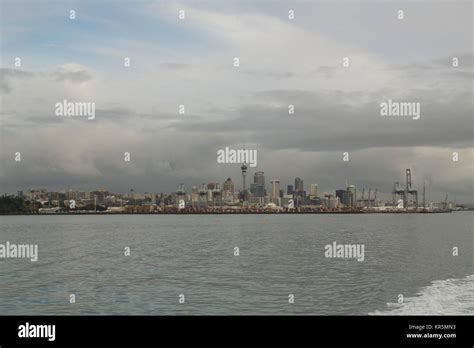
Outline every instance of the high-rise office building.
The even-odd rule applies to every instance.
[[[223,190],[222,197],[223,201],[227,204],[233,204],[234,202],[234,184],[230,177],[224,182],[223,186]]]
[[[271,183],[272,187],[271,196],[274,198],[276,198],[280,196],[280,180],[272,180]]]
[[[262,184],[258,183],[252,183],[250,186],[250,190],[251,194],[255,197],[264,197],[264,189]]]
[[[264,172],[260,171],[256,171],[254,175],[254,183],[259,184],[263,184],[261,185],[265,186],[265,179]]]
[[[349,206],[348,199],[348,195],[346,190],[336,190],[336,197],[339,198],[339,201],[346,206]]]
[[[231,178],[229,178],[224,182],[223,187],[223,191],[227,191],[233,194],[234,192],[234,184]]]
[[[251,190],[252,194],[256,197],[264,197],[265,195],[265,179],[264,172],[260,171],[254,173],[254,184],[251,185]]]
[[[357,205],[357,196],[356,187],[353,185],[349,185],[347,188],[347,206],[356,207]]]
[[[298,177],[296,178],[295,179],[295,185],[294,189],[296,192],[300,193],[304,191],[304,183],[302,179]]]
[[[316,184],[311,184],[310,187],[310,197],[317,197],[318,189],[318,185]]]
[[[328,209],[332,209],[337,208],[338,198],[333,195],[328,193],[324,193],[323,204],[324,207]]]
[[[288,185],[287,188],[287,195],[292,195],[294,190],[293,189],[293,185]]]

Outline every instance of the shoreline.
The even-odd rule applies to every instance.
[[[451,213],[452,210],[442,210],[438,211],[312,211],[299,211],[291,212],[287,211],[275,212],[268,211],[262,212],[249,211],[229,212],[178,212],[174,211],[166,212],[79,212],[67,212],[23,213],[0,213],[0,216],[32,216],[69,215],[73,216],[90,215],[276,215],[299,214],[340,214],[344,215],[351,214],[432,214]],[[470,211],[469,209],[464,211]]]

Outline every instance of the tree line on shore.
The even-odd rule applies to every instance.
[[[19,213],[37,213],[39,209],[45,207],[39,202],[32,202],[23,198],[15,196],[9,195],[2,195],[0,198],[0,214]],[[89,204],[82,207],[78,207],[74,210],[91,210],[102,211],[108,209],[104,206],[98,205],[94,207],[94,204]],[[61,206],[61,209],[67,211],[69,210],[69,206]]]
[[[37,210],[42,206],[39,202],[33,205],[30,201],[27,201],[20,197],[3,195],[4,196],[0,196],[0,213],[25,213]]]

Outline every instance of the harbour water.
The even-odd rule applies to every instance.
[[[473,212],[455,212],[447,214],[244,215],[174,215],[0,216],[0,243],[38,244],[38,260],[0,258],[0,314],[5,315],[230,315],[293,315],[474,314]],[[325,257],[325,246],[334,243],[364,245],[365,255],[364,260]],[[70,294],[75,294],[75,303],[70,303]],[[125,256],[126,247],[130,248],[130,256]],[[184,295],[184,303],[179,303],[180,295]],[[289,301],[290,295],[294,295],[294,304]],[[398,302],[401,294],[404,302]]]

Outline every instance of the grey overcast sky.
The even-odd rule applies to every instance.
[[[394,181],[404,181],[404,168],[411,168],[415,187],[421,189],[425,181],[429,200],[441,201],[446,194],[460,202],[473,203],[473,5],[471,1],[185,1],[43,1],[1,0],[1,137],[0,190],[5,193],[38,188],[61,189],[108,189],[121,194],[133,189],[143,192],[170,192],[183,182],[189,188],[204,182],[223,182],[228,176],[241,188],[239,164],[217,164],[217,151],[226,147],[257,149],[259,166],[250,169],[249,176],[259,169],[265,172],[266,180],[280,179],[283,188],[298,176],[304,179],[306,191],[311,183],[317,183],[323,192],[345,187],[346,181],[361,188],[376,188],[387,200]],[[55,104],[64,100],[75,102],[95,102],[96,119],[55,116]],[[420,102],[421,118],[380,116],[380,103],[388,101]],[[233,57],[240,57],[240,68],[233,67]],[[288,115],[288,104],[295,104],[295,114]],[[124,162],[124,152],[131,152],[131,162]],[[288,19],[288,10],[295,10],[295,20]],[[124,57],[130,57],[131,67],[124,67]],[[21,163],[14,160],[15,152],[21,152]],[[185,10],[185,20],[178,19],[179,10]],[[185,114],[178,114],[179,104],[185,105]],[[21,57],[21,67],[15,67],[15,57]],[[343,67],[343,57],[349,57],[349,67]],[[349,152],[349,162],[343,162],[343,152]],[[404,11],[404,20],[397,19],[399,9]],[[452,67],[453,56],[458,58],[459,66]],[[459,161],[453,161],[453,152],[459,152]],[[76,18],[70,20],[70,10],[75,10]]]

